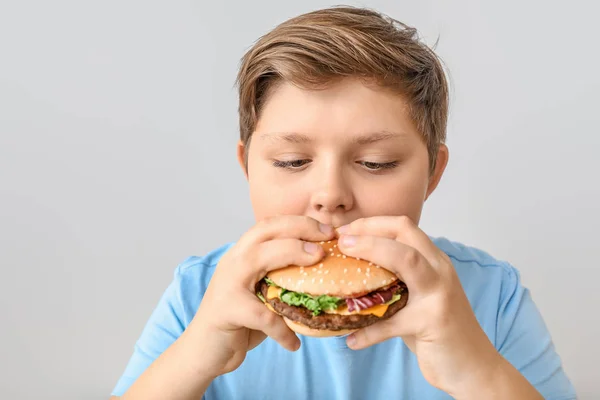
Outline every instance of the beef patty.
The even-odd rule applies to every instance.
[[[359,329],[371,325],[376,322],[383,319],[389,318],[405,306],[408,300],[408,292],[404,284],[402,286],[401,299],[389,306],[382,317],[371,314],[353,314],[349,315],[329,314],[324,312],[316,316],[309,309],[302,307],[289,305],[280,300],[279,298],[267,299],[267,294],[269,286],[264,280],[259,282],[259,290],[265,299],[277,313],[284,316],[293,321],[314,329],[334,330]]]

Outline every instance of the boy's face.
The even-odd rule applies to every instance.
[[[358,218],[382,215],[407,215],[417,224],[420,219],[423,203],[435,188],[447,163],[448,152],[446,146],[441,146],[435,172],[430,175],[427,148],[409,117],[407,105],[401,97],[386,91],[373,89],[356,80],[344,80],[323,90],[304,90],[289,84],[283,84],[273,91],[265,106],[252,139],[248,155],[248,170],[243,169],[249,179],[250,195],[256,221],[275,215],[305,215],[336,227],[349,223]],[[241,142],[238,147],[238,161],[244,168],[244,149]]]

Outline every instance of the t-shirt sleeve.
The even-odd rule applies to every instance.
[[[547,400],[569,400],[576,399],[575,391],[563,368],[562,361],[557,353],[550,334],[540,313],[532,298],[529,290],[522,286],[519,272],[511,266],[507,266],[502,287],[502,293],[497,326],[496,347],[503,356],[529,380],[543,396]]]
[[[188,323],[186,315],[186,308],[182,299],[182,293],[185,279],[182,275],[180,265],[175,271],[173,280],[166,289],[152,313],[135,344],[133,352],[123,373],[112,392],[112,396],[122,396],[135,381],[151,364],[157,358],[173,343],[177,340],[184,330]]]

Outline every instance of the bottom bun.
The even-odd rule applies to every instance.
[[[330,337],[343,336],[348,335],[358,330],[358,329],[329,330],[314,329],[300,323],[298,323],[287,318],[283,317],[284,321],[290,329],[297,333],[305,336],[318,337]]]

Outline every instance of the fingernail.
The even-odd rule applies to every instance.
[[[329,235],[333,232],[333,228],[331,225],[319,223],[319,230],[324,233],[328,235]]]
[[[348,233],[350,229],[350,227],[347,223],[347,225],[344,225],[338,228],[337,227],[337,232],[341,234]]]
[[[340,244],[345,247],[351,247],[355,245],[357,240],[356,236],[349,235],[345,235],[340,238]]]
[[[356,344],[356,339],[354,335],[352,334],[347,337],[347,346],[351,348]]]
[[[308,242],[304,242],[304,249],[307,253],[314,254],[318,251],[318,246],[316,243]]]

